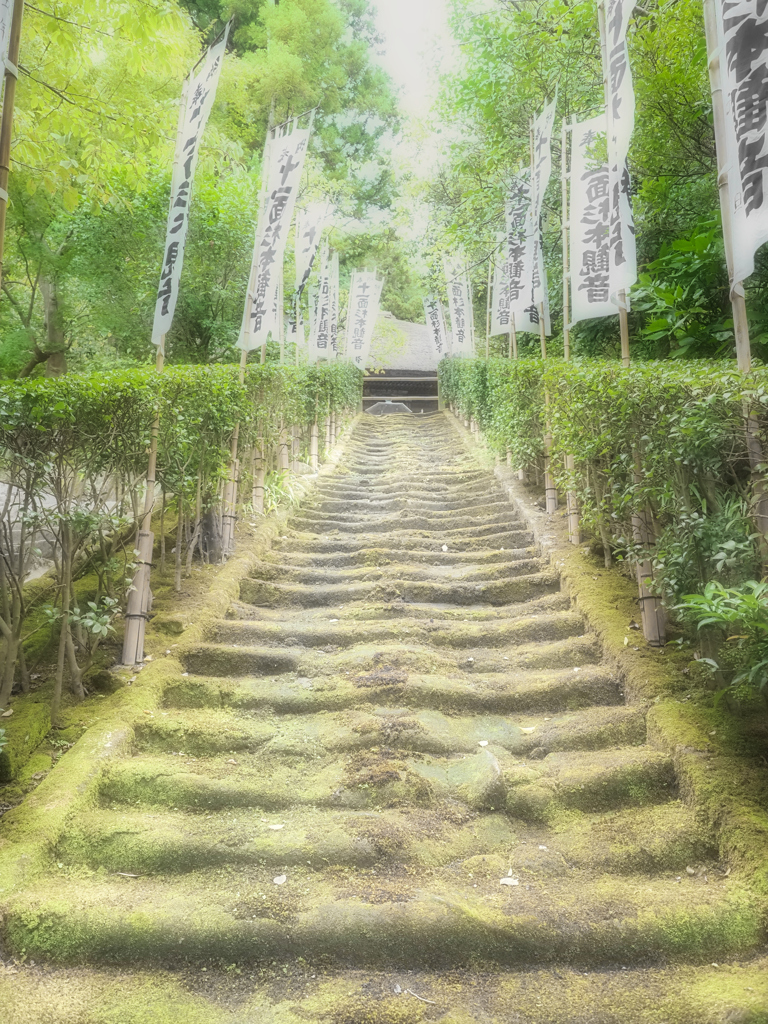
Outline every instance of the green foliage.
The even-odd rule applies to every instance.
[[[724,656],[717,661],[708,659],[710,667],[717,671],[730,669],[729,688],[739,697],[749,698],[754,693],[765,693],[768,688],[768,582],[749,580],[740,587],[727,588],[717,581],[708,582],[702,594],[686,595],[677,607],[688,620],[696,623],[699,630],[714,628],[726,635]]]

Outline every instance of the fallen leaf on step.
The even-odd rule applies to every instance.
[[[690,876],[694,876],[696,872],[694,868],[687,866],[686,869],[686,873]]]
[[[276,876],[273,880],[274,884],[281,885],[285,883],[287,879],[287,875]]]
[[[539,850],[544,851],[548,851],[548,847],[545,845],[539,845]]]
[[[115,874],[123,877],[136,878],[140,877],[139,875],[135,874],[128,873],[122,872],[116,872]]]
[[[402,989],[400,985],[396,983],[393,990],[395,994],[400,994],[402,993]]]
[[[486,740],[481,740],[483,741],[479,741],[479,746],[484,747],[485,747],[488,745],[488,741]]]
[[[146,662],[150,662],[153,660],[153,656],[151,655],[146,655],[143,660]]]
[[[339,621],[339,620],[335,618],[328,621],[331,623],[338,623]]]
[[[624,639],[624,646],[627,646],[629,642],[629,640],[627,636],[625,636]]]
[[[445,543],[442,547],[442,551],[445,552],[447,552],[448,551],[448,547]]]
[[[536,727],[532,726],[533,727],[526,727],[520,730],[524,733],[530,733],[534,731]]]
[[[0,714],[0,717],[4,718],[8,718],[12,716],[14,712],[12,708],[10,708]]]
[[[519,879],[512,877],[505,877],[500,879],[500,884],[510,886],[519,886]]]
[[[269,829],[274,830],[280,830],[284,828],[284,824],[271,824],[270,826],[269,824]]]
[[[237,765],[238,763],[235,759],[231,758],[227,760],[227,763],[230,764]]]

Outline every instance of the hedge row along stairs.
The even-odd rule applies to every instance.
[[[762,906],[718,857],[715,840],[678,796],[673,762],[646,742],[646,708],[626,702],[619,683],[514,505],[443,414],[431,417],[361,417],[348,441],[345,457],[294,513],[284,533],[241,583],[239,599],[195,643],[183,645],[179,674],[166,682],[162,706],[141,716],[126,755],[112,758],[99,777],[97,798],[68,819],[45,870],[5,904],[3,930],[4,953],[46,965],[33,990],[22,969],[1,987],[10,1021],[136,1022],[387,1024],[424,1020],[455,1024],[606,1024],[765,1021],[768,1004]]]

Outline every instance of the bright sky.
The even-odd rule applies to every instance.
[[[387,52],[378,59],[397,85],[403,88],[403,107],[408,114],[418,117],[426,116],[434,97],[435,84],[429,72],[436,55],[435,51],[449,39],[446,18],[446,0],[376,0],[378,28],[385,41],[382,49]]]

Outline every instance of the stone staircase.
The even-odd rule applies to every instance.
[[[84,972],[94,990],[118,968],[135,980],[166,970],[183,992],[159,1020],[312,1022],[382,1024],[410,1021],[615,1024],[761,1021],[759,999],[767,1004],[760,915],[717,857],[716,843],[679,799],[671,760],[645,743],[645,708],[626,704],[619,682],[602,662],[600,645],[571,607],[520,516],[443,415],[428,417],[363,417],[349,442],[344,462],[295,513],[285,534],[245,581],[226,618],[210,623],[204,641],[183,651],[184,672],[167,687],[164,706],[139,723],[132,755],[115,759],[102,778],[96,804],[73,818],[53,855],[51,872],[10,909],[4,928],[8,950]],[[132,984],[127,981],[123,1021],[145,1020],[128,1014]],[[198,1016],[172,1013],[191,998]],[[76,1022],[112,1021],[95,1013]]]

